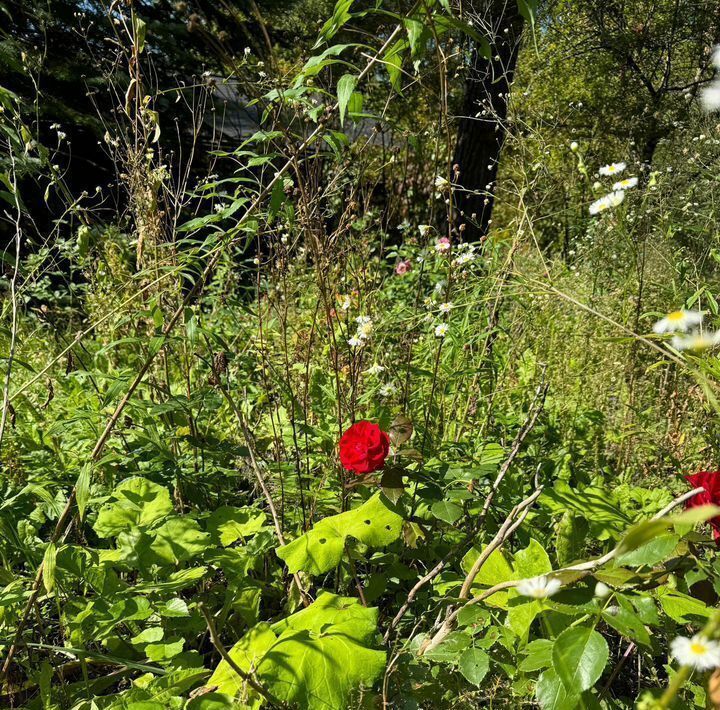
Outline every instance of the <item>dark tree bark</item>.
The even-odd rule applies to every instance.
[[[465,5],[467,18],[490,40],[491,55],[488,60],[478,52],[476,46],[471,47],[472,59],[466,82],[465,93],[453,162],[459,168],[459,177],[453,181],[461,187],[455,191],[458,225],[464,225],[463,239],[474,241],[486,235],[489,228],[494,201],[494,193],[498,164],[507,129],[506,121],[509,95],[515,69],[524,21],[518,9],[516,0],[475,0]]]

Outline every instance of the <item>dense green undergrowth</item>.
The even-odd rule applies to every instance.
[[[519,2],[531,30],[520,58],[490,233],[475,241],[463,238],[470,217],[454,209],[461,189],[450,161],[449,121],[456,99],[444,83],[468,62],[456,42],[483,48],[481,32],[450,2],[426,2],[361,10],[342,0],[323,19],[317,45],[298,61],[296,48],[265,63],[244,51],[232,70],[251,82],[264,124],[250,136],[209,148],[210,168],[183,182],[166,140],[161,101],[182,89],[119,82],[115,66],[107,82],[126,103],[102,140],[116,162],[124,209],[112,212],[107,185],[73,198],[62,172],[65,155],[42,142],[26,99],[0,87],[4,215],[13,235],[5,259],[2,341],[4,381],[0,448],[0,636],[3,706],[51,709],[390,708],[540,707],[546,709],[712,707],[720,587],[716,542],[708,533],[719,509],[693,506],[686,474],[718,467],[716,208],[719,125],[689,100],[668,107],[678,125],[646,164],[634,138],[576,133],[578,95],[588,102],[584,63],[562,88],[549,78],[568,49],[555,9]],[[109,18],[125,32],[117,59],[124,80],[140,67],[151,76],[152,34],[131,2]],[[341,436],[360,420],[374,423],[373,434],[373,465],[359,472],[342,457]],[[42,187],[48,211],[64,205],[43,230],[23,198],[31,183]],[[680,307],[693,332],[709,340],[691,344],[680,328],[652,326]],[[368,18],[383,28],[359,45],[341,33]],[[612,160],[627,162],[619,178],[601,174]],[[705,503],[718,503],[712,481],[704,478]],[[635,175],[638,185],[615,190],[614,181]],[[585,28],[581,2],[567,20]],[[588,212],[608,192],[616,201]]]

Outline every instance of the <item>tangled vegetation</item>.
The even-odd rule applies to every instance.
[[[0,706],[50,710],[445,708],[720,708],[720,527],[719,278],[720,20],[716,0],[337,0],[170,2],[163,0],[0,0],[0,237],[3,243],[0,450]]]

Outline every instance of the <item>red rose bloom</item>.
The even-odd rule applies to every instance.
[[[702,487],[706,490],[697,494],[686,502],[686,508],[692,508],[710,504],[715,505],[720,505],[720,471],[710,472],[706,471],[702,471],[690,475],[686,475],[685,478],[693,488]],[[720,516],[716,516],[708,521],[713,531],[713,535],[717,543],[720,544]]]
[[[378,425],[367,421],[359,421],[352,425],[342,436],[339,442],[339,455],[342,466],[347,470],[361,475],[382,469],[389,450],[389,436],[380,429]]]

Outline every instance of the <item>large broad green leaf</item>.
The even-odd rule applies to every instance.
[[[602,616],[606,623],[614,628],[625,637],[638,643],[650,647],[650,636],[644,625],[634,612],[622,606],[618,606],[610,612],[604,611]]]
[[[585,627],[566,628],[555,640],[552,656],[553,668],[569,693],[579,693],[592,687],[601,676],[608,659],[609,651],[607,643],[601,634],[591,628]]]
[[[468,648],[460,657],[458,664],[461,673],[469,682],[479,687],[489,669],[489,657],[487,653],[477,648]]]
[[[545,550],[539,542],[531,538],[527,547],[514,553],[513,564],[515,575],[515,579],[523,579],[535,577],[548,573],[552,571],[552,564]]]
[[[705,603],[700,600],[675,590],[671,590],[661,587],[656,592],[664,612],[671,618],[677,622],[683,624],[687,624],[700,619],[707,619],[711,616],[712,611]]]
[[[277,555],[286,562],[289,570],[293,573],[301,570],[310,574],[320,574],[330,570],[340,562],[347,536],[351,536],[371,547],[382,547],[392,542],[400,536],[402,522],[402,517],[390,509],[378,493],[357,508],[353,510],[323,519],[308,532],[286,545],[277,549]]]
[[[679,539],[678,535],[668,534],[663,534],[655,537],[635,549],[620,556],[617,560],[618,564],[627,566],[636,567],[644,565],[653,565],[665,559],[670,556],[678,545]]]
[[[490,555],[479,571],[473,583],[473,589],[480,587],[488,587],[496,584],[514,579],[513,569],[500,549],[496,549]],[[477,547],[472,547],[461,561],[461,567],[466,574],[470,572],[481,552]],[[503,608],[507,607],[508,593],[503,591],[495,594],[486,600],[487,604]]]
[[[251,668],[256,668],[259,662],[265,654],[277,640],[276,636],[271,630],[268,624],[263,622],[250,629],[233,647],[229,652],[230,657],[244,671],[249,672]],[[228,663],[221,661],[206,684],[211,687],[217,686],[217,691],[237,698],[245,702],[249,708],[259,707],[261,699],[257,693],[251,689]]]
[[[206,527],[216,541],[226,548],[241,538],[250,536],[258,532],[265,525],[266,517],[264,512],[252,507],[242,507],[222,506],[213,512],[207,520]]]
[[[166,488],[140,477],[132,477],[125,480],[118,485],[112,493],[110,501],[101,508],[94,526],[94,530],[99,536],[105,538],[114,536],[138,526],[148,526],[173,512],[173,508],[169,492]]]
[[[384,673],[386,652],[368,647],[377,629],[377,609],[363,607],[357,599],[322,592],[317,600],[308,607],[270,626],[264,623],[256,625],[231,649],[230,655],[243,670],[254,668],[258,679],[274,698],[292,706],[316,710],[342,710],[354,706],[352,700],[361,686],[370,686]],[[218,692],[240,697],[250,707],[256,707],[257,697],[250,693],[229,665],[221,661],[207,684],[217,687]]]
[[[169,519],[161,526],[152,532],[154,539],[151,550],[166,564],[174,564],[194,558],[210,546],[210,535],[202,531],[196,521],[187,517],[176,516]]]
[[[257,674],[259,678],[271,691],[275,697],[293,706],[313,710],[341,710],[358,706],[350,701],[360,686],[369,687],[385,671],[385,652],[368,648],[359,644],[351,637],[343,633],[336,633],[332,627],[317,636],[306,630],[287,633],[270,649],[261,662]]]
[[[451,633],[437,646],[426,653],[425,658],[434,661],[446,663],[457,663],[462,653],[467,650],[472,641],[472,637],[465,631],[456,631]]]
[[[529,672],[549,668],[552,664],[552,652],[553,642],[549,639],[540,638],[529,643],[522,652],[527,656],[519,663],[518,669],[524,672]]]
[[[540,543],[531,538],[527,547],[515,553],[513,561],[513,579],[523,579],[535,577],[548,573],[552,570],[552,565],[546,552]],[[531,624],[542,610],[542,604],[537,600],[531,600],[521,596],[514,590],[510,590],[508,594],[509,604],[507,619],[507,624],[519,638],[526,640]]]
[[[587,519],[590,526],[591,533],[599,539],[616,538],[633,522],[619,507],[609,492],[605,489],[598,487],[587,487],[581,490],[571,488],[566,482],[557,481],[552,489],[545,491],[538,501],[552,512],[562,514],[570,510]]]
[[[297,631],[306,630],[319,634],[327,624],[332,624],[336,631],[340,631],[360,642],[370,642],[376,631],[378,618],[378,609],[371,607],[363,607],[355,597],[344,597],[322,591],[314,603],[290,616],[273,624],[272,629],[276,634],[281,635],[288,631]]]
[[[573,710],[578,704],[580,699],[580,695],[567,690],[553,669],[545,670],[539,677],[536,687],[536,697],[542,710]]]

